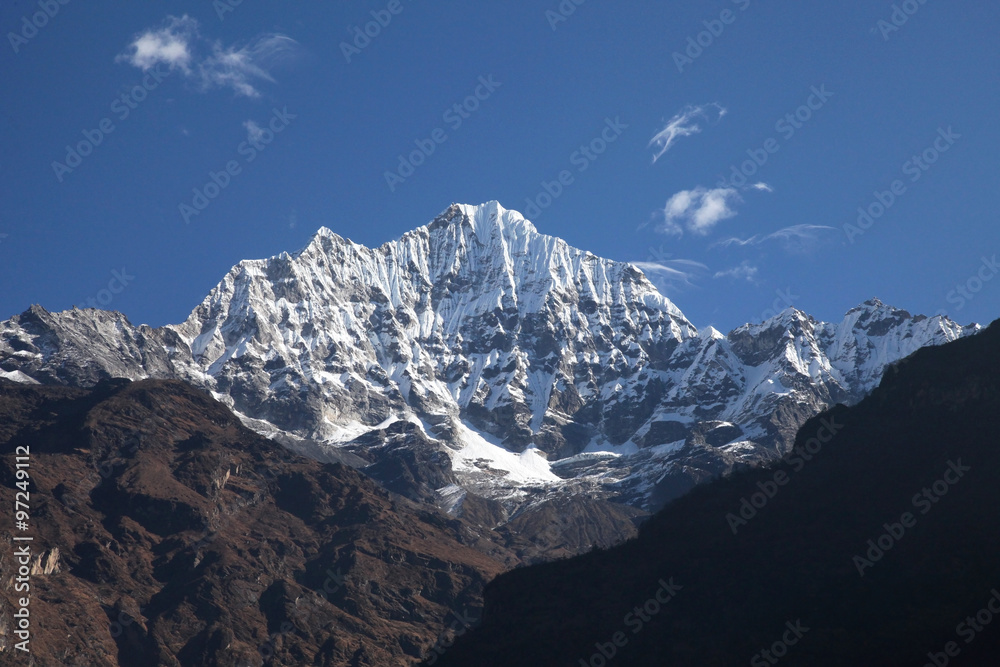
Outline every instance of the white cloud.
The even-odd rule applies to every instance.
[[[752,283],[756,283],[756,277],[759,269],[745,261],[738,266],[722,271],[716,272],[712,277],[716,279],[723,278],[729,278],[737,280],[744,280]]]
[[[700,187],[691,190],[681,191],[672,196],[667,202],[663,210],[664,221],[657,231],[672,235],[682,235],[685,230],[697,235],[705,235],[720,221],[737,215],[734,205],[741,200],[738,191],[732,188],[724,188],[708,189]]]
[[[230,88],[239,95],[257,98],[260,94],[255,85],[258,81],[275,82],[268,69],[277,59],[293,50],[298,43],[284,35],[270,34],[259,37],[248,45],[224,47],[220,42],[207,40],[201,36],[198,21],[185,15],[180,18],[169,16],[164,27],[156,30],[148,30],[136,36],[126,52],[116,57],[117,62],[126,62],[145,71],[162,63],[172,70],[178,69],[188,78],[194,80],[201,90],[216,88]],[[198,56],[199,49],[207,51],[208,55]]]
[[[773,187],[766,183],[762,182],[759,182],[752,185],[751,187],[756,190],[771,193],[775,192],[774,191]]]
[[[191,43],[197,34],[198,25],[196,20],[185,15],[179,18],[170,16],[165,26],[157,30],[148,30],[138,35],[130,45],[130,53],[119,54],[116,58],[116,62],[124,61],[145,71],[160,64],[166,64],[171,70],[177,68],[188,73],[191,59]]]
[[[658,132],[650,141],[649,146],[656,146],[657,152],[652,159],[654,163],[668,151],[679,138],[701,133],[701,125],[695,120],[700,118],[708,120],[712,120],[713,115],[715,123],[726,114],[727,110],[716,103],[698,106],[690,105],[686,107],[668,121],[663,129]]]
[[[248,120],[243,123],[243,126],[247,129],[249,143],[254,144],[258,144],[263,136],[263,130],[254,120]]]
[[[802,224],[787,227],[766,235],[755,235],[746,239],[741,239],[733,237],[722,240],[712,245],[725,247],[736,246],[756,246],[771,242],[777,242],[788,252],[805,252],[814,248],[822,239],[823,235],[829,232],[836,232],[835,228],[827,226]]]

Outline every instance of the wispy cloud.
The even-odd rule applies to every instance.
[[[802,224],[787,227],[766,235],[755,235],[746,239],[742,239],[734,237],[724,239],[714,243],[712,247],[751,246],[758,246],[770,242],[779,243],[784,250],[791,252],[805,252],[814,248],[821,242],[824,235],[831,232],[835,233],[837,229],[827,226]]]
[[[185,14],[181,18],[169,15],[163,27],[144,31],[136,36],[126,51],[115,58],[117,62],[125,62],[144,71],[160,65],[182,72],[188,78],[194,81],[201,90],[216,88],[230,88],[239,95],[254,98],[261,94],[255,85],[258,81],[275,82],[267,69],[279,58],[291,52],[298,44],[287,36],[276,34],[263,35],[246,45],[225,47],[218,41],[210,41],[201,36],[198,21]],[[208,55],[199,55],[199,51],[206,51]]]
[[[756,190],[765,192],[769,193],[773,193],[774,191],[773,187],[766,183],[762,182],[759,182],[754,184],[750,187]]]
[[[663,129],[658,132],[648,144],[657,150],[653,157],[654,163],[668,151],[676,142],[680,138],[700,133],[702,128],[701,121],[717,122],[728,112],[725,108],[716,103],[712,103],[699,106],[691,105],[687,106],[669,120]]]
[[[709,269],[706,265],[692,260],[677,259],[677,260],[660,259],[656,261],[632,262],[632,264],[641,270],[652,281],[661,287],[690,287],[694,285],[693,280],[707,273]]]
[[[678,192],[668,200],[663,210],[664,219],[657,231],[670,235],[682,236],[685,230],[697,235],[706,235],[718,222],[735,216],[737,212],[734,207],[741,199],[737,190],[732,188],[707,189],[702,186],[694,189]]]
[[[748,261],[743,261],[740,265],[726,270],[716,272],[713,276],[714,279],[727,278],[742,281],[744,280],[755,284],[758,271],[758,267],[751,265]]]
[[[263,80],[273,84],[274,80],[265,68],[266,64],[283,52],[294,48],[297,42],[281,35],[270,35],[259,38],[249,45],[238,49],[234,47],[224,48],[217,43],[212,46],[212,55],[197,65],[203,88],[220,87],[230,87],[240,94],[249,97],[258,97],[259,93],[253,85],[256,80]]]

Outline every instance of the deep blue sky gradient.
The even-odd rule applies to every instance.
[[[6,318],[35,303],[57,311],[94,298],[123,267],[136,278],[108,305],[137,322],[159,325],[182,321],[236,261],[298,250],[321,225],[365,245],[378,245],[428,221],[453,202],[478,203],[494,199],[518,211],[563,169],[573,170],[574,182],[534,221],[539,230],[611,259],[633,261],[690,260],[705,265],[685,284],[660,280],[666,292],[698,327],[712,324],[723,331],[760,316],[787,287],[795,306],[829,321],[871,296],[918,313],[947,309],[956,320],[988,322],[1000,315],[1000,276],[992,277],[968,301],[950,292],[979,274],[983,259],[1000,253],[997,213],[1000,86],[1000,4],[983,0],[929,0],[887,41],[876,25],[893,14],[892,2],[773,3],[739,0],[617,3],[587,0],[553,30],[546,15],[559,1],[474,3],[400,0],[403,11],[349,64],[339,44],[388,2],[266,2],[246,0],[221,20],[209,1],[70,2],[15,53],[6,34],[21,31],[23,16],[39,11],[36,2],[7,2],[0,10],[0,74],[4,91],[0,106],[0,317]],[[274,82],[258,81],[259,99],[243,98],[227,88],[202,89],[175,71],[121,122],[110,104],[142,80],[143,71],[116,59],[138,35],[184,13],[198,21],[202,38],[227,46],[247,44],[265,33],[279,33],[297,41],[295,52],[267,66]],[[720,221],[706,236],[659,234],[664,203],[678,191],[710,187],[772,136],[781,146],[755,176],[774,192],[742,191],[737,216]],[[713,103],[728,110],[720,120],[702,121],[702,132],[681,138],[654,164],[650,138],[684,107]],[[234,158],[243,169],[203,213],[186,225],[177,207]],[[251,164],[238,154],[248,120],[264,126],[277,107],[297,116]],[[449,136],[414,174],[391,193],[383,174],[439,127]],[[117,128],[59,183],[51,164],[108,116]],[[874,225],[850,244],[843,228],[898,178],[908,189]],[[761,237],[794,225],[829,226],[807,250],[775,243],[719,246],[721,239]],[[789,139],[776,132],[775,122],[807,101],[811,87],[824,85],[835,95]],[[932,145],[941,127],[962,136],[915,184],[902,172],[903,164]],[[673,57],[727,8],[736,19],[681,73]],[[608,117],[629,126],[582,174],[569,161],[575,150],[599,136]],[[502,85],[455,131],[441,117],[491,75]],[[752,277],[715,276],[742,265]]]

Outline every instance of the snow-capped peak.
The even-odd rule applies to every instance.
[[[420,446],[439,448],[466,489],[498,498],[523,497],[529,485],[557,488],[576,485],[603,496],[640,504],[663,498],[663,488],[687,488],[670,475],[699,480],[726,471],[739,460],[753,462],[782,452],[803,420],[834,402],[857,400],[876,385],[885,367],[915,350],[976,332],[944,318],[914,317],[873,300],[851,310],[840,323],[822,323],[791,307],[763,323],[742,326],[725,335],[709,326],[700,331],[633,265],[601,258],[538,231],[524,216],[493,201],[475,206],[453,204],[428,224],[372,249],[323,228],[297,253],[238,263],[181,324],[155,329],[133,326],[120,314],[86,310],[51,315],[39,307],[0,325],[0,366],[6,378],[89,384],[105,376],[181,378],[202,387],[234,408],[259,430],[297,442],[353,447],[360,457],[384,455],[359,449],[365,433],[381,433],[389,423],[416,422],[424,434]]]

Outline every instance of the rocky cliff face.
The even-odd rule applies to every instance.
[[[90,310],[49,313],[37,306],[0,325],[0,371],[13,380],[89,386],[104,377],[181,378],[209,391],[240,414],[251,427],[315,458],[349,460],[414,499],[430,499],[458,515],[485,499],[501,521],[545,501],[571,495],[652,510],[704,480],[784,453],[804,420],[837,402],[854,403],[876,386],[885,367],[922,347],[947,342],[978,331],[941,317],[914,316],[872,300],[849,312],[841,323],[821,323],[792,308],[763,323],[743,326],[725,336],[710,328],[701,332],[634,266],[597,257],[539,232],[520,215],[493,202],[479,206],[452,206],[431,223],[377,248],[362,247],[322,228],[301,252],[237,264],[183,323],[158,329],[132,325],[121,314]]]
[[[522,561],[500,536],[483,533],[466,523],[397,498],[351,468],[295,456],[245,428],[224,405],[177,381],[104,381],[91,390],[20,385],[0,379],[0,450],[11,457],[18,445],[30,449],[30,524],[31,543],[12,542],[11,521],[0,527],[0,542],[30,549],[30,591],[15,592],[12,580],[18,570],[11,547],[0,554],[0,664],[27,664],[10,631],[17,598],[30,595],[32,664],[44,666],[224,665],[234,667],[271,665],[404,666],[425,655],[458,619],[478,619],[483,586],[494,576]],[[0,466],[0,501],[13,507],[15,476],[12,464]]]

